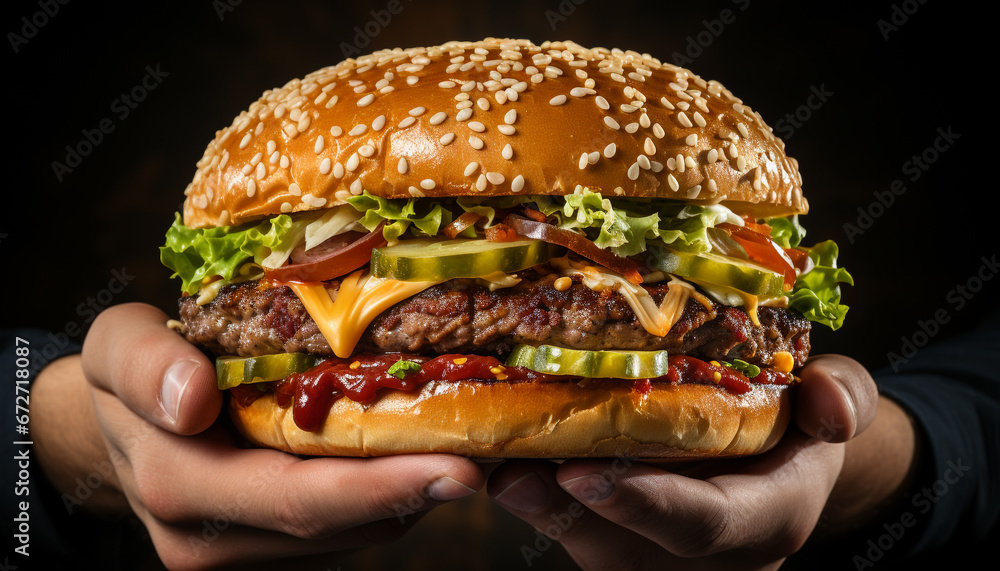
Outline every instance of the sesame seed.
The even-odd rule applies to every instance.
[[[469,163],[465,169],[464,174],[467,177],[472,175],[478,170],[479,166],[478,162],[473,161]]]
[[[331,171],[332,163],[331,159],[328,157],[324,158],[320,165],[319,169],[321,174],[327,174]]]
[[[416,122],[416,118],[407,116],[398,124],[398,128],[404,129]]]
[[[431,125],[437,125],[441,123],[446,120],[447,116],[446,112],[438,112],[431,117],[429,121]]]
[[[620,129],[620,125],[616,120],[609,116],[605,116],[604,119],[605,124],[609,127],[616,130]]]
[[[348,134],[352,136],[357,136],[361,135],[365,133],[367,129],[367,125],[363,124],[358,124],[351,129]]]
[[[685,139],[685,144],[692,146],[696,144],[698,139],[698,138],[697,134],[689,134]]]
[[[431,179],[425,179],[420,182],[421,189],[422,188],[428,190],[434,189],[436,185],[435,182]]]
[[[661,97],[660,101],[663,106],[669,109],[674,109],[674,105],[664,96],[665,97]]]
[[[638,178],[639,172],[639,167],[638,163],[633,163],[627,171],[627,175],[629,179],[634,181]]]
[[[280,211],[283,213],[290,213],[292,210],[292,205],[288,202],[283,202],[280,207]]]
[[[360,163],[360,159],[357,153],[353,153],[346,162],[345,168],[348,172],[352,172],[356,170]]]
[[[700,127],[704,128],[707,124],[706,120],[703,117],[699,112],[695,112],[693,116],[694,116],[695,123]]]
[[[667,179],[668,184],[672,191],[679,191],[679,184],[673,174],[668,174]]]
[[[288,156],[282,155],[280,158],[279,162],[279,166],[282,168],[288,168],[289,164],[290,164]]]
[[[513,152],[512,148],[510,144],[506,144],[502,150],[502,154],[503,158],[507,160],[511,160],[513,156]]]
[[[477,99],[477,103],[478,107],[484,111],[488,111],[490,108],[490,103],[488,99],[480,97],[482,98]]]
[[[582,170],[588,165],[588,154],[585,152],[581,154],[581,155],[578,162],[579,169]]]
[[[709,150],[706,156],[706,159],[709,164],[714,164],[718,159],[719,154],[717,150],[713,148]]]
[[[685,172],[686,168],[686,162],[684,157],[682,154],[678,153],[675,158],[675,163],[677,170],[681,173]]]
[[[324,147],[324,137],[321,135],[317,137],[316,142],[314,146],[314,153],[317,154],[321,153]]]
[[[654,172],[660,172],[663,168],[663,164],[659,162],[655,161],[650,161],[651,165],[651,170]]]
[[[587,157],[588,159],[588,163],[591,164],[596,164],[598,161],[600,157],[600,152],[598,151],[594,151],[590,153],[589,153]]]
[[[603,110],[609,110],[610,106],[606,99],[602,96],[598,96],[595,98],[595,102],[598,107]]]
[[[307,194],[302,195],[302,201],[310,206],[317,207],[321,207],[327,202],[326,198],[317,197],[311,194],[307,193]]]
[[[651,168],[651,164],[649,160],[646,155],[639,155],[637,158],[636,164],[638,164],[640,168],[644,170],[648,170]]]
[[[261,161],[262,157],[262,153],[258,152],[252,157],[250,161],[250,165],[254,166],[256,165]]]
[[[248,182],[246,190],[247,197],[253,197],[256,192],[257,186],[255,181],[251,179]]]
[[[733,144],[729,146],[729,154],[730,158],[734,159],[738,157],[739,155],[739,150],[737,146],[738,145]]]
[[[299,132],[296,126],[292,124],[286,124],[282,129],[289,137],[294,138],[298,135]]]
[[[351,194],[356,196],[362,194],[363,190],[363,186],[359,177],[352,182],[350,186],[350,190]]]
[[[442,146],[446,146],[453,142],[455,138],[455,133],[449,132],[442,136],[439,141]]]
[[[267,142],[266,149],[267,153],[270,154],[276,151],[276,145],[275,141],[272,140]],[[228,155],[228,152],[223,152],[227,155]]]
[[[338,179],[342,178],[345,173],[345,169],[342,163],[338,161],[334,165],[332,172],[333,176]]]
[[[515,123],[517,117],[517,113],[515,109],[511,109],[504,115],[504,121],[507,125],[511,125]]]
[[[655,154],[656,150],[655,144],[653,142],[651,138],[647,137],[644,142],[644,150],[647,155],[651,155]]]
[[[380,115],[373,121],[371,126],[374,131],[380,131],[384,126],[386,122],[386,118],[385,115]]]
[[[258,163],[257,166],[256,171],[256,175],[258,179],[262,179],[265,177],[266,173],[266,168],[264,164],[265,163]]]
[[[246,148],[249,144],[251,140],[252,136],[251,133],[247,132],[245,136],[243,138],[240,143],[239,148],[242,149]]]
[[[375,153],[376,149],[370,144],[362,145],[358,150],[358,154],[366,158],[370,157]]]
[[[464,121],[468,119],[472,116],[473,112],[471,108],[467,108],[461,110],[456,116],[456,120],[460,122]]]
[[[656,137],[661,139],[665,136],[665,132],[663,128],[658,122],[653,125],[653,132]]]
[[[476,132],[483,132],[487,129],[483,123],[477,121],[473,121],[468,123],[468,127],[472,130]]]
[[[588,89],[581,87],[575,87],[570,90],[570,95],[574,97],[582,97],[589,94],[593,93],[593,90]]]
[[[639,124],[637,122],[634,122],[627,124],[625,128],[626,132],[630,133],[631,134],[636,132],[639,128]]]
[[[374,94],[369,93],[357,101],[357,107],[364,107],[368,105],[373,102],[375,97]]]
[[[622,82],[620,83],[625,83],[625,78],[621,75],[618,73],[611,73],[611,78],[615,81]]]
[[[550,99],[549,103],[554,106],[563,105],[567,100],[566,95],[560,94]]]
[[[648,128],[651,126],[651,122],[647,114],[644,111],[640,116],[639,121],[640,125],[644,128]]]
[[[487,184],[487,180],[485,174],[480,174],[476,182],[476,189],[479,191],[485,191]]]
[[[743,137],[749,137],[749,135],[747,127],[741,122],[736,124],[740,133]]]
[[[737,169],[742,172],[746,170],[747,167],[746,160],[743,156],[741,156],[737,158]]]
[[[498,125],[497,130],[503,134],[510,136],[515,134],[516,130],[515,126],[505,124],[503,125]]]
[[[484,142],[479,137],[475,136],[470,136],[468,140],[470,146],[477,150],[481,150],[484,146]]]
[[[497,103],[502,105],[506,103],[508,98],[506,91],[500,90],[495,92],[494,96]]]
[[[621,110],[622,111],[626,113],[631,113],[637,110],[637,107],[634,106],[629,104],[623,104],[619,106]]]
[[[612,142],[606,146],[604,150],[604,154],[606,158],[613,158],[616,153],[616,144]]]
[[[505,179],[504,175],[498,172],[488,172],[485,176],[490,183],[494,185],[499,185],[504,183]]]
[[[341,136],[343,134],[343,130],[341,127],[337,126],[331,126],[330,131],[331,135],[336,138],[337,137]]]
[[[682,110],[677,116],[679,123],[683,126],[688,128],[693,127],[693,123]]]

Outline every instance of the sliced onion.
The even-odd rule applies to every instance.
[[[465,212],[465,213],[456,218],[452,223],[445,227],[442,231],[447,237],[453,239],[459,234],[469,227],[477,223],[482,217],[482,216],[474,212]]]
[[[607,250],[601,249],[585,236],[547,223],[531,220],[519,216],[511,215],[504,220],[504,224],[510,227],[518,234],[522,236],[547,242],[565,247],[579,255],[592,261],[599,265],[621,274],[629,281],[636,284],[642,283],[643,279],[639,271],[643,266],[639,262],[619,256]]]
[[[384,220],[371,232],[350,243],[328,248],[325,253],[314,255],[311,249],[307,254],[309,261],[285,265],[275,269],[265,271],[265,277],[279,281],[302,283],[326,281],[349,273],[370,262],[372,249],[385,245],[387,241],[382,234]],[[314,251],[322,246],[317,246]]]

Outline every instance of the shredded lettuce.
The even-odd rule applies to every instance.
[[[192,294],[199,292],[206,277],[220,276],[227,281],[231,280],[242,264],[251,259],[259,265],[272,249],[279,249],[287,241],[293,226],[292,218],[287,215],[281,215],[266,221],[235,227],[222,227],[195,229],[186,227],[177,212],[173,225],[167,231],[165,245],[160,248],[160,259],[164,265],[174,271],[173,277],[179,277],[182,281],[182,291]]]
[[[840,303],[841,295],[839,283],[854,285],[853,278],[845,268],[836,268],[836,259],[839,253],[837,245],[829,240],[817,244],[809,250],[809,255],[815,264],[814,268],[798,277],[789,298],[789,307],[798,311],[811,321],[821,323],[835,330],[841,327],[849,307]]]

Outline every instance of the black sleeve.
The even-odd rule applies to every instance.
[[[100,486],[111,468],[109,463],[94,461],[94,470],[81,480],[73,494],[61,494],[48,484],[34,454],[34,445],[30,431],[30,388],[38,373],[51,362],[80,351],[81,347],[64,336],[35,329],[18,329],[0,331],[0,372],[11,381],[7,385],[3,415],[4,439],[3,494],[5,537],[12,538],[11,548],[3,554],[6,558],[2,563],[10,568],[35,569],[78,569],[94,565],[103,569],[124,569],[134,565],[148,553],[148,540],[141,539],[144,531],[134,520],[106,521],[89,516],[82,507],[95,487]]]
[[[981,548],[985,538],[996,530],[1000,516],[1000,366],[1000,311],[993,311],[978,329],[971,333],[921,350],[896,368],[878,372],[874,376],[881,393],[900,404],[913,418],[921,434],[920,467],[914,486],[903,500],[903,508],[912,518],[913,525],[905,528],[910,537],[905,545],[907,555],[912,557],[938,551],[945,547],[952,553]],[[905,520],[888,522],[891,529],[893,524],[911,522],[910,516]]]

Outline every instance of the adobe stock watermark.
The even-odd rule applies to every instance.
[[[775,122],[775,132],[786,142],[792,138],[797,130],[812,118],[814,112],[819,110],[835,93],[826,89],[825,83],[821,83],[818,87],[814,85],[810,87],[810,95],[806,98],[806,102],[799,106],[792,112],[787,113]]]
[[[370,10],[371,19],[362,25],[354,27],[353,43],[340,42],[339,46],[345,58],[352,58],[363,54],[366,48],[391,22],[393,18],[403,12],[405,7],[402,0],[389,0],[383,9]]]
[[[27,16],[23,16],[20,20],[21,25],[17,32],[8,32],[7,38],[15,54],[19,53],[20,49],[32,39],[59,14],[61,7],[67,5],[70,0],[39,0],[37,4],[38,10]]]
[[[82,319],[82,323],[76,320],[68,320],[61,329],[47,334],[49,342],[39,347],[33,349],[31,359],[31,370],[35,373],[39,372],[44,365],[49,363],[57,354],[68,346],[71,341],[82,338],[87,326],[94,321],[99,313],[111,305],[116,296],[124,291],[136,277],[128,273],[124,266],[119,270],[112,270],[107,286],[101,289],[78,304],[76,308],[76,314]]]
[[[112,101],[109,107],[112,115],[99,120],[95,128],[87,128],[81,129],[81,138],[74,144],[65,146],[65,154],[64,159],[52,161],[51,167],[56,178],[60,182],[82,164],[84,158],[90,155],[116,128],[115,118],[118,122],[127,119],[140,103],[146,99],[151,92],[160,86],[169,73],[161,69],[160,64],[153,66],[147,65],[145,69],[146,73],[136,85]]]
[[[527,567],[531,567],[536,559],[542,557],[544,553],[550,550],[555,542],[574,525],[576,521],[586,513],[586,509],[580,501],[573,501],[563,512],[550,514],[551,523],[543,529],[536,528],[534,542],[521,544],[520,551]],[[622,457],[617,457],[606,470],[602,471],[599,475],[608,483],[594,484],[582,489],[582,495],[586,501],[596,501],[607,496],[606,491],[607,486],[613,486],[619,477],[633,464],[634,460]]]
[[[995,253],[990,256],[982,256],[980,260],[982,263],[974,274],[954,286],[944,297],[949,307],[942,307],[936,310],[930,318],[918,320],[916,324],[916,329],[911,335],[900,337],[901,344],[898,352],[890,351],[885,355],[894,372],[898,372],[900,366],[907,363],[941,331],[944,325],[952,319],[952,312],[961,311],[973,297],[981,291],[987,282],[991,281],[1000,271],[1000,266]]]
[[[873,226],[875,221],[882,217],[895,202],[896,198],[905,194],[908,189],[903,179],[895,179],[889,185],[889,190],[873,191],[873,199],[866,207],[857,207],[858,217],[854,223],[848,222],[844,223],[843,229],[848,240],[851,244]],[[901,171],[911,183],[918,181],[941,157],[945,153],[955,145],[961,134],[954,132],[952,125],[945,128],[937,128],[937,135],[931,144],[902,164]]]
[[[888,41],[891,33],[899,31],[919,9],[922,5],[926,4],[927,0],[905,0],[899,4],[893,2],[888,19],[881,19],[877,20],[876,24],[884,40]]]
[[[738,12],[726,8],[721,10],[717,18],[709,20],[702,20],[703,30],[695,34],[686,37],[683,51],[674,51],[671,55],[671,61],[678,66],[690,66],[699,57],[721,36],[727,26],[735,22]],[[750,0],[731,0],[737,7],[739,12],[745,11],[750,5]]]
[[[224,21],[225,17],[232,12],[236,10],[234,9],[242,4],[243,0],[213,0],[212,6],[220,22]]]
[[[963,463],[962,458],[954,460],[950,460],[946,463],[947,467],[939,479],[912,495],[910,503],[915,511],[905,511],[894,521],[883,523],[882,528],[885,532],[873,539],[869,538],[866,544],[867,549],[863,555],[857,554],[851,559],[858,571],[867,568],[874,567],[876,563],[902,539],[910,528],[914,527],[918,521],[918,515],[926,515],[932,508],[971,468]]]
[[[568,17],[574,13],[578,7],[584,4],[587,0],[560,0],[555,10],[551,9],[546,9],[544,15],[550,26],[551,30],[555,31],[560,24],[568,20]]]

